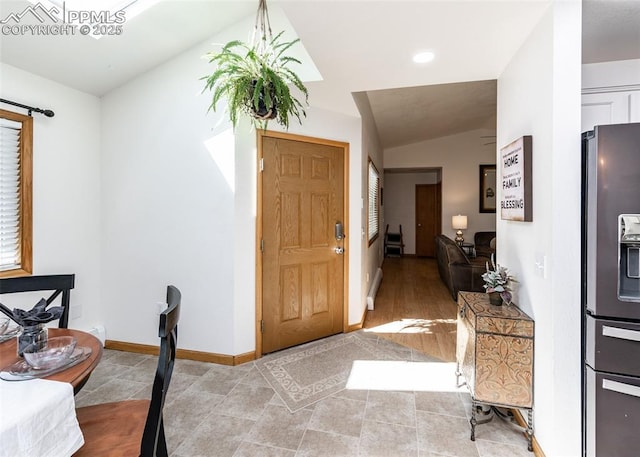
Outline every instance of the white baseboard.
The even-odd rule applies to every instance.
[[[378,289],[382,280],[383,273],[381,268],[378,268],[376,272],[375,276],[368,293],[367,298],[367,310],[374,310],[374,304],[375,298],[377,294]]]

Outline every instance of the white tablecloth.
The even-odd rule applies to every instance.
[[[85,443],[76,418],[73,388],[69,383],[38,379],[12,382],[0,380],[0,457],[57,457],[70,456]]]

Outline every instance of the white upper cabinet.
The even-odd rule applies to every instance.
[[[637,90],[630,94],[629,95],[629,107],[630,105],[629,114],[630,122],[635,123],[640,121],[640,90]]]
[[[582,104],[582,119],[581,123],[582,131],[592,130],[595,125],[601,125],[623,123],[640,122],[640,60],[622,61],[583,65]]]
[[[582,119],[581,123],[582,131],[591,130],[596,125],[614,124],[636,122],[640,122],[640,90],[621,92],[589,93],[582,95]]]

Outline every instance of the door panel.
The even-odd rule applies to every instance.
[[[640,323],[609,320],[596,318],[586,315],[586,362],[595,370],[612,373],[622,373],[640,378]]]
[[[262,256],[262,319],[264,323],[262,338],[262,352],[266,353],[338,333],[343,332],[344,294],[344,256],[335,252],[335,247],[343,247],[343,240],[336,241],[334,229],[335,223],[344,220],[344,153],[341,147],[263,136],[262,145],[264,168],[262,179],[262,202],[264,250]]]
[[[640,378],[606,373],[595,371],[587,366],[585,370],[588,396],[587,405],[587,457],[637,457],[640,446],[640,393]]]
[[[436,184],[416,185],[416,256],[435,257],[435,237],[441,233],[441,183]]]

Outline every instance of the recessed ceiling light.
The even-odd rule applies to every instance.
[[[436,55],[432,52],[428,51],[426,52],[422,52],[418,53],[413,56],[413,61],[416,63],[426,63],[432,61]]]

